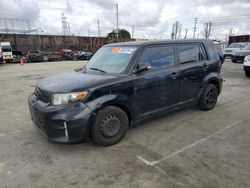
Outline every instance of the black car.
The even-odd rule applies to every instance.
[[[73,143],[89,138],[95,143],[106,146],[118,143],[124,137],[129,126],[134,125],[142,120],[164,113],[191,105],[197,105],[203,110],[211,110],[216,104],[218,96],[222,88],[222,79],[220,75],[220,70],[222,64],[218,53],[212,41],[204,39],[205,40],[173,40],[146,42],[134,42],[110,44],[103,47],[94,55],[86,66],[80,71],[75,71],[58,75],[39,81],[36,85],[34,93],[28,98],[32,121],[37,129],[51,141],[67,143]]]

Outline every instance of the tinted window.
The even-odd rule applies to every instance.
[[[153,68],[162,68],[170,66],[174,64],[174,46],[156,46],[152,47],[147,47],[143,52],[139,60],[139,62],[148,62],[151,66]]]
[[[201,58],[203,58],[198,56],[202,54],[199,54],[199,45],[193,44],[188,44],[186,45],[180,45],[179,44],[178,49],[180,64],[195,62],[198,62],[200,57]]]

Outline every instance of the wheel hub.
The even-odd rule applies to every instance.
[[[106,117],[102,123],[101,130],[102,134],[104,137],[108,137],[109,138],[114,136],[119,132],[121,127],[121,123],[119,119],[115,115],[111,115],[107,117]]]
[[[215,103],[216,99],[216,93],[215,89],[211,89],[207,92],[206,99],[206,103],[207,105],[211,105]]]

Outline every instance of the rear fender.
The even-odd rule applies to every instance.
[[[198,97],[199,99],[201,95],[205,88],[207,87],[208,83],[212,83],[211,82],[216,84],[216,85],[217,88],[220,94],[221,90],[221,81],[222,79],[219,73],[215,73],[215,72],[209,74],[203,79],[202,86],[202,87],[199,92]]]

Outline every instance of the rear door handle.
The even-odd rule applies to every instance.
[[[176,72],[172,72],[170,76],[172,80],[173,78],[173,80],[177,79],[178,75]]]

